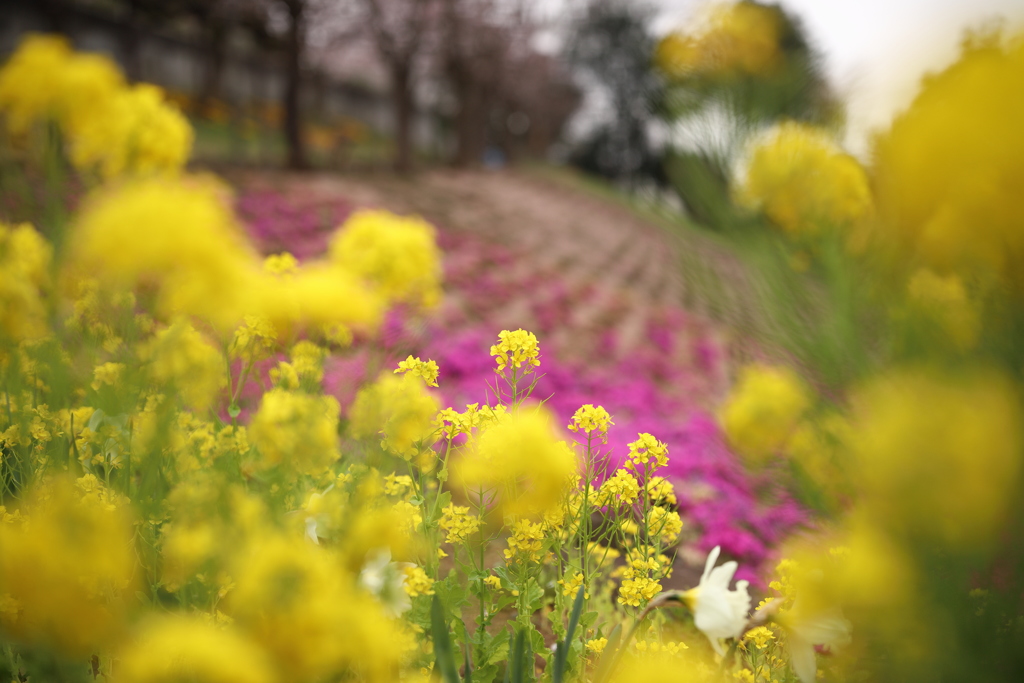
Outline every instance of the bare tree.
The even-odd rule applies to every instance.
[[[387,66],[393,107],[395,146],[394,166],[397,172],[406,173],[411,170],[413,161],[412,138],[412,126],[415,104],[413,87],[417,64],[427,38],[427,34],[432,24],[434,12],[434,0],[360,0],[366,14],[366,20],[378,53]]]
[[[526,55],[531,54],[530,41],[536,28],[530,19],[527,0],[443,0],[441,64],[443,72],[456,102],[455,121],[456,152],[453,161],[458,167],[479,163],[492,135],[495,119],[505,120],[500,111],[506,92],[509,88],[510,66],[517,63],[526,64]],[[516,78],[534,79],[538,74],[518,72]]]
[[[288,22],[285,38],[285,74],[283,130],[288,150],[287,163],[288,167],[294,170],[308,169],[308,162],[303,137],[301,103],[301,87],[306,25],[309,0],[282,0],[288,15]]]

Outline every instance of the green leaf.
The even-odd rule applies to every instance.
[[[431,603],[431,632],[433,640],[436,665],[440,672],[444,683],[460,683],[454,659],[454,654],[440,599],[436,594]]]
[[[564,675],[567,658],[581,614],[584,602],[585,590],[585,586],[581,585],[576,595],[571,613],[567,630],[565,640],[559,644],[555,654],[552,683],[561,683]]]
[[[470,651],[471,647],[469,640],[469,635],[464,622],[462,622],[464,642],[463,653],[464,651],[464,668],[463,679],[465,683],[472,683],[473,679],[473,671]]]
[[[596,621],[598,617],[598,612],[594,611],[589,612],[582,613],[580,620],[579,625],[583,630],[590,628]]]
[[[510,641],[502,638],[495,637],[485,646],[484,655],[484,663],[487,665],[495,665],[507,659],[510,651]]]
[[[523,683],[524,679],[523,664],[523,657],[525,649],[525,629],[521,626],[516,629],[515,640],[510,661],[511,677],[508,683]]]
[[[530,579],[526,587],[526,591],[525,602],[532,613],[538,610],[543,606],[545,594],[544,590],[535,579]]]
[[[609,677],[614,669],[618,659],[618,648],[622,636],[621,629],[621,625],[617,624],[608,637],[608,641],[603,655],[598,665],[597,671],[594,679],[595,683],[604,683]]]

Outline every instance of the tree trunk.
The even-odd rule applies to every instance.
[[[290,23],[286,48],[286,62],[285,69],[286,83],[284,91],[284,131],[288,152],[287,164],[290,169],[297,170],[308,168],[308,165],[302,135],[300,94],[301,90],[301,66],[304,36],[304,0],[289,0],[287,4],[290,16]]]
[[[412,141],[413,97],[410,68],[409,64],[393,64],[391,70],[394,125],[394,141],[395,145],[394,168],[399,174],[406,174],[412,171],[413,157]]]
[[[206,117],[210,116],[214,101],[219,97],[225,56],[225,50],[226,26],[219,22],[214,22],[208,28],[208,40],[204,54],[206,63],[203,72],[203,80],[197,104],[196,110],[199,115]]]
[[[127,79],[131,82],[137,82],[142,80],[141,55],[141,37],[143,29],[142,9],[139,5],[138,0],[130,0],[128,8],[128,15],[122,28],[122,36],[121,41],[123,53],[124,69]]]
[[[481,128],[482,93],[479,85],[471,78],[464,75],[455,78],[455,88],[459,103],[455,124],[456,130],[456,149],[454,165],[458,167],[466,167],[473,166],[479,163],[483,150]]]

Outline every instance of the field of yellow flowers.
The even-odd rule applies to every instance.
[[[789,122],[764,133],[750,150],[737,202],[759,219],[750,234],[781,305],[771,313],[790,328],[793,366],[758,364],[743,369],[715,419],[750,477],[727,473],[693,456],[695,434],[715,425],[678,429],[657,417],[662,393],[645,390],[625,417],[573,395],[571,406],[547,391],[545,339],[523,329],[489,331],[485,374],[450,367],[465,361],[435,340],[435,354],[391,359],[386,335],[396,319],[427,320],[445,294],[438,231],[424,220],[376,209],[349,210],[335,232],[297,257],[285,250],[263,257],[236,212],[270,215],[266,199],[236,202],[231,187],[212,175],[185,172],[193,135],[188,122],[155,86],[127,84],[114,64],[50,36],[29,36],[0,71],[3,189],[44,184],[39,225],[0,223],[0,675],[14,681],[273,683],[315,681],[731,681],[1019,680],[1024,669],[1021,374],[1024,147],[1024,43],[994,33],[967,39],[959,62],[926,80],[914,102],[876,142],[872,165],[866,169],[823,132]],[[681,588],[670,588],[679,540],[696,522],[704,536],[703,572]],[[325,387],[356,349],[362,374],[344,403]],[[732,507],[703,505],[675,484],[696,470]],[[786,487],[802,506],[780,493],[758,498],[751,481]],[[70,212],[61,198],[71,177],[81,198]]]

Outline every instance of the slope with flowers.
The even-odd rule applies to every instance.
[[[287,250],[301,260],[322,254],[332,229],[358,208],[380,207],[401,213],[420,213],[435,224],[443,256],[445,288],[442,306],[430,317],[389,314],[379,350],[330,359],[325,372],[325,389],[346,405],[361,382],[410,354],[435,360],[440,367],[439,387],[445,406],[487,402],[494,375],[488,349],[497,330],[522,328],[535,331],[543,346],[543,364],[536,392],[564,422],[584,403],[600,404],[614,416],[608,443],[620,455],[639,432],[653,433],[670,445],[671,455],[665,475],[675,482],[680,510],[687,522],[681,555],[695,565],[715,546],[741,560],[741,574],[757,581],[754,571],[786,535],[805,520],[805,513],[766,475],[750,475],[729,450],[713,412],[729,388],[731,331],[700,311],[701,294],[687,291],[689,280],[679,267],[679,249],[703,250],[702,257],[728,277],[739,265],[722,247],[694,240],[682,244],[660,226],[610,202],[521,171],[480,173],[433,171],[408,182],[390,177],[289,176],[248,173],[237,175],[237,207],[257,245],[267,254]]]

